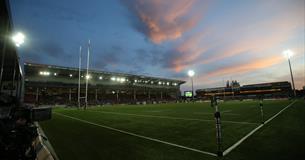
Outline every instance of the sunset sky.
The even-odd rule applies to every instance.
[[[182,90],[189,90],[190,82],[186,72],[192,68],[196,73],[194,79],[195,89],[202,88],[223,86],[225,81],[230,79],[239,81],[242,85],[246,84],[279,81],[290,81],[290,74],[287,60],[282,53],[285,49],[290,49],[295,53],[291,60],[293,72],[297,89],[305,85],[304,74],[305,63],[304,48],[304,18],[304,0],[241,0],[225,1],[185,0],[53,0],[11,0],[11,9],[15,31],[23,31],[26,36],[26,42],[20,49],[21,60],[24,61],[74,67],[78,66],[79,45],[85,46],[89,38],[92,44],[91,68],[115,72],[129,73],[186,80],[186,84],[182,86]]]

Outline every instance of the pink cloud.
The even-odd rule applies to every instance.
[[[177,0],[173,1],[165,0],[133,0],[125,2],[140,20],[142,24],[144,29],[141,31],[147,36],[148,36],[151,41],[158,44],[164,41],[170,40],[174,40],[181,37],[183,34],[191,29],[198,23],[201,18],[201,14],[193,14],[193,10],[197,0]]]
[[[272,56],[265,58],[257,60],[253,60],[247,63],[239,64],[237,64],[220,68],[209,72],[203,76],[202,77],[201,79],[208,79],[214,77],[227,75],[238,74],[242,74],[261,69],[267,68],[277,64],[281,63],[285,60],[283,56],[279,55],[275,56]]]

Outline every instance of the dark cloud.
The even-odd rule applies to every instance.
[[[114,45],[110,47],[105,49],[106,50],[97,51],[97,53],[95,57],[100,57],[98,58],[93,59],[93,63],[92,63],[93,68],[100,69],[107,69],[108,67],[112,67],[116,66],[120,64],[122,55],[124,50],[123,49],[122,47]]]

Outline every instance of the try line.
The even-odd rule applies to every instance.
[[[79,121],[85,123],[100,127],[115,131],[125,134],[140,138],[156,142],[172,146],[188,150],[204,154],[216,157],[218,156],[214,153],[209,152],[196,149],[180,145],[169,142],[164,141],[157,139],[145,136],[137,134],[122,130],[114,128],[108,126],[95,123],[85,120],[74,117],[59,113],[54,112],[54,114],[60,115],[60,116],[68,118]]]

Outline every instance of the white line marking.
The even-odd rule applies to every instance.
[[[194,121],[211,122],[215,122],[215,120],[208,120],[192,118],[182,118],[178,117],[162,116],[146,115],[137,114],[125,113],[112,112],[106,111],[90,111],[86,110],[89,112],[95,112],[107,114],[112,114],[128,116],[133,116],[144,117],[155,118],[168,119],[177,120]],[[259,123],[248,122],[244,122],[228,121],[222,121],[220,122],[225,123],[242,124],[257,124]]]
[[[221,112],[222,115],[234,116],[238,116],[241,114],[229,113],[225,112]],[[199,112],[195,112],[192,114],[203,115],[214,115],[214,113],[209,113]]]
[[[180,148],[181,148],[192,151],[216,157],[217,155],[214,153],[209,152],[196,149],[172,143],[164,141],[158,139],[152,138],[145,136],[133,133],[118,129],[103,125],[95,123],[81,119],[74,117],[59,113],[53,112],[55,114],[65,117],[75,120],[85,123],[100,127],[115,131],[125,134],[137,137],[148,140],[173,146]]]
[[[224,156],[231,152],[234,149],[238,146],[244,141],[248,138],[258,130],[264,126],[264,125],[268,123],[276,117],[285,110],[291,106],[297,101],[295,99],[295,101],[291,103],[287,106],[281,110],[276,114],[270,118],[266,121],[265,122],[265,123],[260,125],[253,130],[252,131],[242,138],[237,142],[223,152],[223,154]]]
[[[155,110],[151,111],[146,111],[144,112],[154,113],[165,112],[167,110]]]

